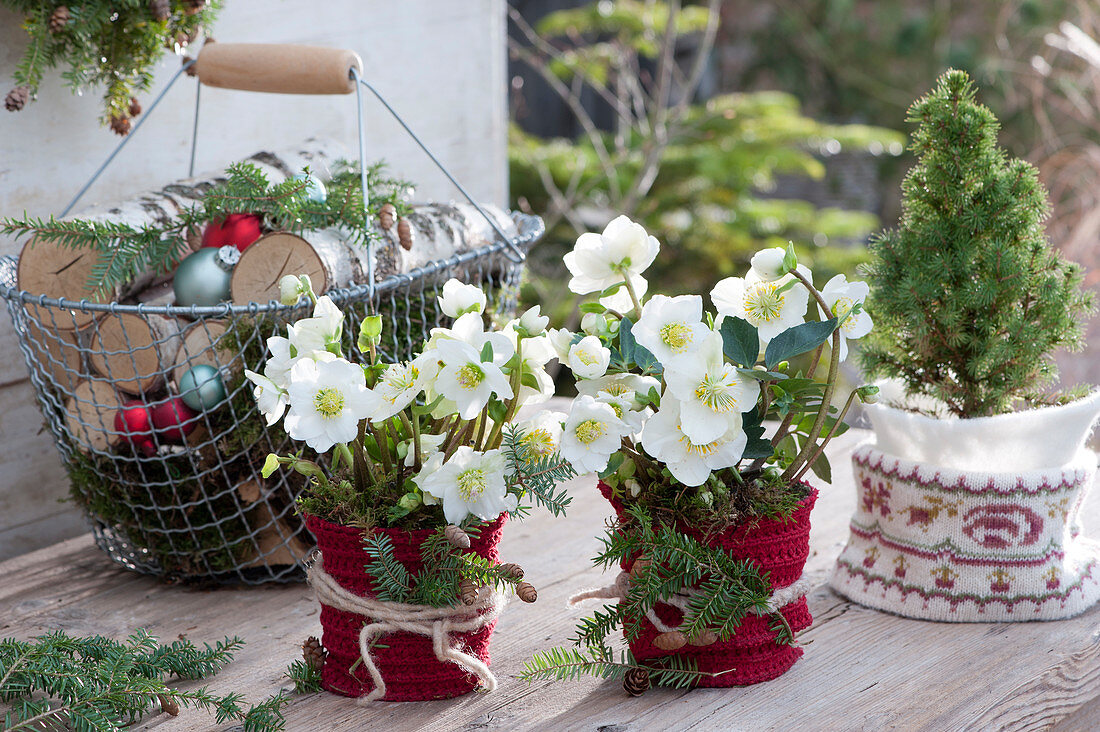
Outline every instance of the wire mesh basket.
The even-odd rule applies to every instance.
[[[302,306],[287,307],[277,303],[196,307],[96,304],[52,298],[17,289],[15,258],[0,258],[0,296],[5,299],[46,425],[56,441],[71,479],[71,496],[89,519],[97,545],[115,561],[132,570],[177,579],[205,579],[252,584],[300,579],[302,562],[314,543],[293,509],[303,478],[280,471],[265,481],[259,474],[266,453],[289,453],[292,443],[279,426],[268,426],[256,406],[243,368],[258,370],[267,355],[266,338],[285,331],[284,324],[306,315]],[[453,276],[486,289],[489,315],[504,319],[514,313],[523,267],[501,253],[508,246],[528,250],[544,233],[539,217],[512,214],[518,236],[374,282],[373,304],[369,285],[332,290],[328,294],[346,314],[345,353],[359,357],[354,339],[363,314],[374,309],[385,318],[381,353],[388,361],[410,357],[443,319],[435,300],[442,283]],[[212,409],[182,414],[177,404],[181,376],[200,364],[214,367],[224,389],[225,398]],[[139,400],[154,420],[168,421],[146,431],[115,419],[129,399]]]

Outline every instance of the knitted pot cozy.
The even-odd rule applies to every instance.
[[[687,656],[694,660],[699,670],[720,675],[700,677],[695,685],[701,687],[729,687],[753,684],[777,678],[790,669],[804,652],[799,646],[776,644],[777,633],[769,627],[770,617],[748,614],[730,639],[705,646],[688,645],[674,651],[662,650],[653,645],[653,640],[661,631],[644,617],[641,622],[641,632],[629,644],[632,654],[639,660],[671,655]],[[733,558],[752,561],[768,577],[773,591],[793,584],[800,579],[809,551],[810,514],[817,497],[817,491],[807,485],[808,494],[787,520],[763,519],[755,523],[734,527],[716,536],[706,538],[695,528],[684,525],[678,527],[688,536],[723,549]],[[795,634],[811,625],[812,620],[805,597],[800,597],[779,609]],[[656,616],[667,626],[678,627],[683,619],[682,610],[660,602],[655,609]],[[612,496],[610,488],[601,482],[599,488],[622,518],[622,504]]]
[[[1073,461],[1059,468],[1007,473],[953,470],[897,458],[865,443],[852,456],[858,499],[849,541],[839,558],[830,583],[836,591],[863,605],[919,619],[962,622],[1052,620],[1074,616],[1100,600],[1100,544],[1079,537],[1078,510],[1096,475],[1096,456],[1088,450],[1081,451]]]
[[[456,697],[473,691],[478,685],[478,678],[454,663],[439,661],[430,636],[401,631],[384,634],[373,647],[372,657],[385,683],[386,701],[416,701]],[[370,676],[363,671],[359,642],[360,629],[371,620],[360,614],[339,610],[322,603],[320,618],[323,632],[322,643],[328,654],[322,670],[322,687],[334,693],[354,697],[366,695],[375,688]],[[307,526],[315,535],[322,559],[322,569],[353,595],[374,597],[376,590],[363,567],[370,561],[363,547],[362,529],[334,524],[314,516],[306,516]],[[392,542],[395,557],[413,574],[423,569],[420,554],[421,545],[434,530],[407,531],[390,529],[373,529],[386,534]],[[450,640],[468,653],[488,664],[490,639],[495,625],[494,621],[476,631],[450,633]],[[471,537],[471,551],[496,562],[500,560],[497,549],[506,517],[503,513],[498,519],[485,525],[477,538]]]

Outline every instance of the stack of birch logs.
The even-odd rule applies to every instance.
[[[117,482],[120,501],[136,501],[140,482],[157,482],[151,475],[179,470],[150,470],[150,463],[177,460],[202,485],[198,492],[170,491],[173,502],[191,505],[197,496],[229,496],[228,506],[252,517],[244,532],[251,550],[235,553],[236,567],[296,565],[312,544],[290,509],[293,495],[275,502],[257,474],[255,455],[226,454],[226,420],[251,420],[258,432],[271,433],[254,407],[241,373],[245,367],[260,371],[264,340],[272,333],[270,321],[263,328],[244,316],[191,318],[187,313],[109,312],[51,307],[31,302],[15,318],[30,351],[29,366],[48,418],[53,420],[65,458],[99,476],[107,487]],[[231,300],[236,306],[278,300],[279,279],[286,274],[308,274],[317,292],[366,283],[371,264],[376,283],[459,253],[482,248],[496,239],[496,233],[475,207],[463,204],[415,204],[401,226],[373,224],[381,239],[372,250],[352,241],[336,229],[307,232],[303,238],[286,232],[267,232],[244,250],[232,273]],[[172,275],[148,274],[97,299],[88,298],[85,288],[98,254],[32,238],[24,247],[16,270],[19,290],[73,301],[174,306]],[[139,401],[153,412],[177,398],[181,376],[203,363],[218,370],[225,381],[228,402],[194,418],[195,429],[150,429],[152,450],[134,450],[133,425],[119,426],[120,409]],[[181,181],[117,204],[96,206],[73,217],[141,226],[168,224],[182,208],[200,203],[203,193],[225,178],[215,175]],[[330,143],[310,141],[291,153],[260,153],[249,158],[273,183],[284,180],[306,169],[323,181],[339,150]],[[515,237],[517,226],[506,212],[491,206],[484,208],[506,234]],[[180,574],[204,574],[201,562],[173,568]],[[85,500],[93,519],[118,524],[119,518],[102,516]],[[131,544],[140,544],[140,531],[123,531]],[[74,494],[87,492],[87,470],[80,489],[74,477]],[[472,271],[449,271],[445,276],[476,277]],[[257,525],[253,515],[257,503],[265,504]],[[224,468],[238,457],[244,458],[234,470]],[[503,266],[500,257],[479,267]],[[270,438],[260,447],[278,450]],[[202,245],[196,231],[192,248]],[[160,566],[171,563],[154,556]]]

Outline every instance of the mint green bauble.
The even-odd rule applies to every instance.
[[[225,400],[227,395],[224,381],[218,369],[206,364],[199,364],[186,371],[181,377],[177,386],[183,402],[192,409],[198,412],[210,410]]]
[[[177,306],[212,306],[217,305],[229,299],[232,270],[239,258],[241,252],[234,246],[226,246],[218,248],[210,247],[201,249],[189,255],[181,262],[174,275],[173,286]]]
[[[308,176],[308,184],[302,194],[306,200],[316,203],[321,204],[325,203],[327,196],[327,191],[323,183],[317,178],[312,176]],[[303,174],[297,174],[293,176],[293,180],[303,181],[307,180],[307,176]]]

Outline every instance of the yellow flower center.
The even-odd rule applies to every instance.
[[[849,314],[855,305],[855,303],[851,298],[842,296],[838,298],[831,309],[834,316],[838,318],[843,318]],[[855,326],[855,318],[849,317],[844,320],[841,328],[846,331],[852,330]]]
[[[318,413],[323,417],[328,418],[334,418],[339,416],[342,412],[344,407],[345,401],[344,397],[340,391],[333,387],[325,387],[317,391],[314,398],[315,408]]]
[[[589,419],[578,424],[574,431],[578,440],[585,445],[589,445],[597,440],[605,434],[605,427],[603,423],[594,419]]]
[[[475,468],[471,468],[461,473],[457,478],[458,492],[463,501],[468,502],[475,500],[487,489],[487,482],[485,474],[483,470]]]
[[[410,363],[408,364],[391,366],[386,372],[383,378],[383,382],[392,392],[402,392],[414,387],[419,375],[418,367]]]
[[[456,378],[460,386],[466,389],[474,389],[485,379],[485,372],[478,366],[472,363],[468,363],[459,370]]]
[[[584,349],[577,349],[576,354],[578,360],[585,365],[592,365],[598,362],[596,355],[589,351]]]
[[[714,378],[708,374],[697,387],[695,391],[696,398],[713,411],[722,413],[730,411],[737,407],[737,399],[729,390],[729,385],[721,377]]]
[[[545,456],[553,453],[555,447],[553,439],[549,432],[541,427],[530,431],[524,436],[523,440],[529,452],[535,455],[541,456]]]
[[[613,396],[623,396],[633,391],[630,387],[623,383],[619,382],[613,382],[607,385],[601,390]]]
[[[674,351],[680,351],[685,349],[693,341],[693,333],[691,327],[684,323],[669,323],[662,327],[660,331],[660,336],[663,343]]]
[[[680,440],[684,445],[688,455],[698,457],[703,457],[711,455],[716,452],[720,444],[720,440],[715,441],[701,445],[693,443],[686,435],[681,434]]]
[[[744,302],[745,311],[749,322],[770,322],[780,316],[784,302],[784,294],[776,291],[780,284],[776,282],[762,282],[755,285],[746,292]]]

